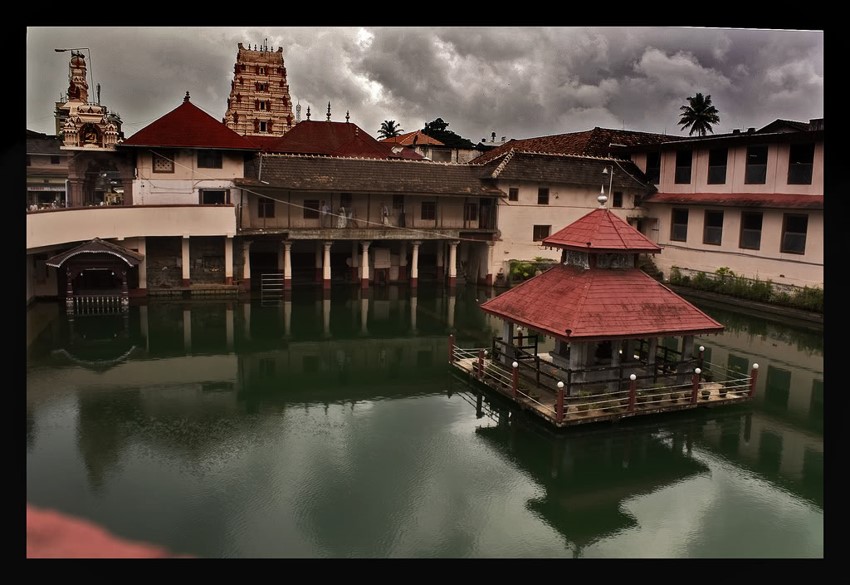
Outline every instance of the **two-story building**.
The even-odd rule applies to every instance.
[[[658,188],[643,203],[652,222],[647,228],[664,250],[657,266],[667,277],[674,266],[684,274],[711,273],[723,267],[740,276],[780,285],[823,287],[824,223],[824,142],[823,119],[815,119],[807,123],[778,120],[758,130],[674,140],[651,146],[630,146],[620,147]]]

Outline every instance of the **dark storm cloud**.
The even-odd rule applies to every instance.
[[[301,104],[303,120],[309,105],[312,120],[324,120],[331,101],[332,120],[342,121],[348,111],[352,121],[374,136],[383,120],[393,119],[409,132],[440,116],[457,133],[476,142],[495,131],[497,137],[520,138],[604,127],[681,134],[678,123],[679,108],[696,92],[710,95],[722,118],[715,132],[727,132],[735,128],[760,127],[778,118],[806,121],[823,115],[823,34],[819,31],[630,27],[622,28],[432,27],[325,28],[303,27],[199,28],[87,28],[28,28],[27,49],[27,128],[52,133],[54,103],[67,88],[68,55],[54,52],[54,47],[90,47],[94,81],[102,85],[101,103],[122,116],[126,136],[179,106],[187,90],[193,102],[218,120],[224,115],[238,43],[282,47],[293,101]]]

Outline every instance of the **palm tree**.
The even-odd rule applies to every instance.
[[[404,130],[393,120],[385,120],[381,125],[381,127],[378,132],[378,138],[384,139],[399,136]]]
[[[679,124],[684,129],[690,128],[689,136],[697,133],[704,138],[707,132],[713,133],[712,125],[717,124],[720,120],[718,111],[712,104],[710,95],[703,96],[703,93],[696,93],[695,96],[686,98],[690,105],[680,107],[681,112]]]

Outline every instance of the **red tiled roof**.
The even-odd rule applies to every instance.
[[[230,150],[259,150],[255,145],[190,102],[187,93],[184,102],[179,106],[123,141],[120,146],[170,147],[177,148],[204,148]]]
[[[489,151],[473,160],[471,164],[482,164],[499,157],[510,151],[581,155],[607,157],[612,153],[612,145],[631,146],[653,144],[659,144],[673,140],[677,138],[672,136],[641,132],[608,129],[596,127],[593,130],[510,141]]]
[[[625,221],[606,208],[599,208],[594,210],[542,241],[543,246],[598,252],[612,251],[616,252],[629,251],[648,253],[655,253],[660,252],[661,248],[649,240]]]
[[[824,200],[823,195],[760,193],[654,193],[643,200],[645,204],[660,203],[683,205],[707,205],[729,207],[786,208],[813,209],[822,210],[824,206]]]
[[[298,123],[275,142],[265,147],[264,152],[287,154],[309,154],[329,156],[385,159],[390,158],[404,158],[401,154],[394,153],[390,145],[378,141],[356,125],[348,122],[339,122],[306,120]]]
[[[431,137],[420,130],[403,134],[381,140],[384,143],[393,143],[407,146],[422,145],[428,145],[443,146],[444,144],[440,141]]]
[[[482,304],[481,309],[488,313],[566,341],[593,341],[624,338],[657,337],[673,335],[720,333],[724,326],[639,269],[588,269],[558,264],[552,268]]]

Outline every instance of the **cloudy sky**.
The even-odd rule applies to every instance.
[[[69,53],[55,53],[54,48],[85,47],[93,81],[101,86],[100,103],[121,116],[126,138],[180,105],[187,90],[193,103],[220,121],[225,112],[239,42],[283,50],[292,101],[302,105],[302,120],[310,106],[312,120],[325,120],[329,101],[332,121],[344,121],[347,110],[351,121],[376,137],[382,121],[393,120],[405,131],[417,130],[438,117],[449,123],[448,129],[476,143],[495,132],[498,138],[523,138],[587,130],[597,126],[686,136],[678,123],[681,106],[697,91],[710,96],[721,117],[714,133],[765,125],[778,118],[803,121],[824,116],[824,31],[661,27],[299,27],[295,28],[165,27],[51,27],[26,28],[27,129],[54,134],[53,105],[67,89]]]

